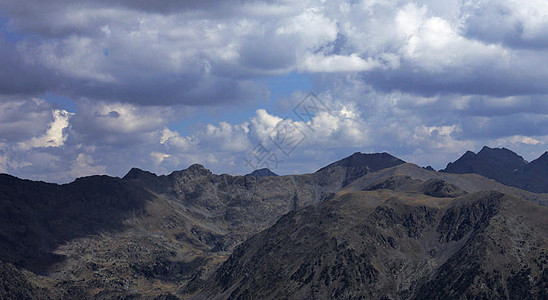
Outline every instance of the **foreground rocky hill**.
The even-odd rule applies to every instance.
[[[251,238],[236,249],[229,259],[212,275],[207,286],[194,298],[201,299],[413,299],[498,299],[511,298],[544,299],[548,297],[548,209],[524,200],[497,192],[479,192],[456,198],[441,198],[382,189],[373,191],[341,192],[333,199],[284,216],[271,228]]]

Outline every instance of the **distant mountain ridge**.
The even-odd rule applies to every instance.
[[[491,148],[484,146],[477,154],[471,151],[467,151],[466,153],[454,162],[449,163],[446,168],[439,172],[443,172],[460,174],[475,173],[497,181],[507,185],[534,192],[541,193],[548,193],[548,151],[535,160],[529,163],[516,153],[506,148]]]

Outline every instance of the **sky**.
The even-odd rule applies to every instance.
[[[245,174],[264,166],[279,174],[305,174],[358,151],[368,153],[386,151],[409,162],[441,169],[468,150],[477,151],[484,146],[509,148],[530,161],[544,153],[548,139],[548,0],[381,1],[377,0],[320,1],[228,0],[222,1],[70,0],[0,0],[0,172],[31,179],[62,183],[93,174],[124,176],[133,166],[163,175],[198,162],[215,173]]]

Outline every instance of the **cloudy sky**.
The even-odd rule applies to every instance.
[[[254,167],[269,167],[279,174],[306,173],[356,152],[389,152],[409,162],[442,168],[467,150],[477,151],[484,145],[510,148],[531,161],[548,149],[548,0],[383,1],[377,0],[320,1],[228,0],[224,1],[68,0],[0,0],[0,171],[21,177],[56,182],[69,182],[78,177],[94,174],[124,175],[132,166],[164,174],[199,162],[216,173],[246,174]]]

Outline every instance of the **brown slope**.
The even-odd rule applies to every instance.
[[[457,187],[461,190],[467,193],[473,193],[481,191],[498,191],[510,195],[525,199],[544,206],[548,206],[548,194],[543,194],[535,193],[504,185],[494,180],[475,174],[454,174],[427,170],[410,163],[406,163],[395,167],[384,169],[378,172],[368,174],[356,180],[344,189],[346,191],[353,191],[366,190],[370,188],[393,178],[409,178],[419,183],[423,183],[432,180],[440,180]],[[415,190],[416,186],[410,186],[407,190]],[[406,190],[406,186],[402,185],[400,190]]]
[[[209,284],[197,298],[236,299],[265,299],[288,298],[348,299],[473,298],[499,299],[518,294],[528,297],[546,297],[546,280],[548,252],[548,225],[545,217],[548,209],[517,198],[494,192],[480,192],[453,200],[448,198],[434,198],[412,194],[382,190],[380,191],[342,193],[334,199],[284,216],[271,228],[253,237],[241,245],[213,276]]]

